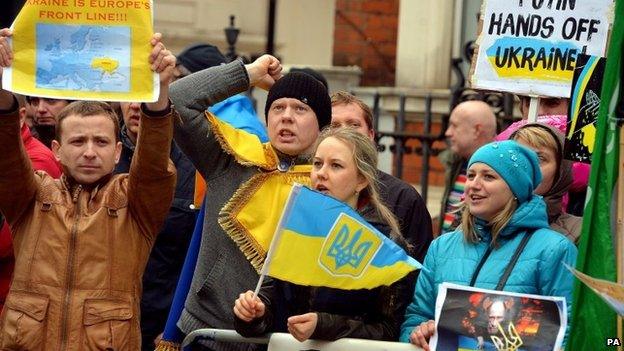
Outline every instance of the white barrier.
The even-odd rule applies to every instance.
[[[245,338],[233,330],[207,328],[205,329],[197,329],[187,335],[182,342],[182,348],[183,348],[199,340],[206,340],[224,342],[240,342],[260,344],[268,344],[271,334],[268,334],[261,337],[253,338]]]
[[[332,342],[327,341],[309,340],[302,342],[298,341],[288,333],[276,333],[268,334],[262,337],[254,338],[246,338],[232,330],[214,329],[199,329],[190,333],[183,341],[182,346],[184,347],[194,342],[202,339],[207,340],[225,342],[241,342],[263,344],[268,344],[268,351],[299,351],[303,350],[310,351],[351,351],[355,350],[362,351],[418,351],[422,349],[410,344],[395,342],[389,342],[360,339],[345,338]]]

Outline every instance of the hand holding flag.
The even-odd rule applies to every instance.
[[[246,293],[241,293],[235,303],[233,310],[235,315],[240,319],[246,322],[250,322],[255,319],[260,318],[265,315],[265,306],[258,296],[251,291],[244,292]]]

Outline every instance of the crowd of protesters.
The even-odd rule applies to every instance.
[[[191,46],[176,58],[164,45],[158,32],[151,39],[152,52],[145,60],[160,78],[160,94],[156,102],[112,103],[60,100],[32,96],[22,97],[0,88],[0,235],[0,350],[151,350],[164,345],[176,347],[176,341],[162,339],[170,311],[180,310],[173,322],[184,335],[201,328],[234,329],[247,337],[272,332],[290,332],[297,340],[353,338],[410,342],[428,351],[430,338],[435,332],[434,314],[438,289],[443,282],[536,295],[566,297],[570,314],[573,277],[563,264],[575,265],[581,218],[575,203],[573,164],[563,158],[563,132],[557,123],[567,111],[565,99],[547,99],[537,123],[519,122],[497,137],[495,115],[485,102],[470,101],[459,104],[449,116],[446,187],[440,214],[432,218],[420,194],[409,184],[378,169],[373,114],[369,106],[352,94],[340,92],[330,95],[326,80],[307,69],[283,73],[279,59],[265,54],[249,64],[236,60],[228,63],[216,47],[205,44]],[[276,279],[266,279],[257,296],[253,294],[266,253],[253,238],[271,238],[291,187],[299,182],[345,203],[424,266],[390,286],[367,290],[346,291],[333,288],[302,286]],[[255,350],[259,345],[203,340],[193,347],[198,350]],[[245,92],[254,87],[269,90],[262,124]],[[0,70],[13,64],[9,28],[0,30]],[[173,298],[184,271],[192,278],[180,301]],[[192,250],[197,258],[188,269],[184,259]],[[194,227],[199,236],[198,245],[191,245]],[[521,99],[521,111],[527,111],[526,98]]]

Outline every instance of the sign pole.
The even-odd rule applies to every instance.
[[[528,123],[533,123],[537,122],[538,112],[539,108],[540,98],[539,96],[531,96],[530,99],[530,103],[529,107],[528,118],[527,119]]]

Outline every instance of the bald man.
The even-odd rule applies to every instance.
[[[461,218],[457,206],[463,194],[466,177],[466,171],[467,161],[478,148],[494,140],[496,133],[496,118],[490,106],[486,102],[474,100],[460,103],[454,108],[451,114],[448,128],[445,133],[452,153],[445,174],[445,190],[442,200],[440,217],[437,222],[438,233],[445,233],[454,230],[457,226]]]

